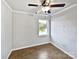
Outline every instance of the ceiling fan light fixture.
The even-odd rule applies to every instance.
[[[50,9],[49,11],[48,9],[48,13],[51,13]]]
[[[49,10],[50,9],[48,5],[47,7],[43,7],[42,10],[44,12]]]

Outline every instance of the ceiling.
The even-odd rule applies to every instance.
[[[41,4],[40,1],[41,0],[6,0],[6,1],[12,8],[13,9],[19,11],[26,11],[24,12],[34,13],[38,11],[40,9],[36,7],[32,7],[30,6],[29,8],[28,4],[30,3]],[[76,0],[51,0],[51,3],[65,3],[67,5],[65,7],[61,8],[54,8],[56,9],[52,8],[51,7],[51,12],[54,13],[60,11],[65,8],[72,5],[77,3]],[[43,12],[39,12],[42,13],[43,15]]]

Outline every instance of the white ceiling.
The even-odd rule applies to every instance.
[[[18,11],[22,11],[35,13],[38,9],[37,7],[32,7],[30,6],[29,8],[28,4],[30,3],[41,4],[40,1],[41,0],[6,0],[6,1],[12,8],[13,9]],[[52,8],[51,12],[53,13],[56,12],[60,11],[60,10],[65,8],[71,5],[76,4],[76,0],[51,0],[51,3],[65,3],[67,5],[63,8],[59,8],[55,9]]]

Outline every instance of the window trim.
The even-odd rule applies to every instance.
[[[38,29],[37,33],[38,37],[45,37],[49,35],[48,26],[48,20],[46,19],[39,19],[38,22],[38,27],[37,31]],[[47,30],[47,34],[41,35],[39,35],[39,20],[46,20],[46,24]]]

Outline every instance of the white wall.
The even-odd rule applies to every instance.
[[[13,35],[14,39],[13,37],[14,41],[14,49],[24,47],[31,45],[38,44],[42,43],[47,42],[49,41],[49,37],[48,36],[44,37],[38,37],[37,33],[38,29],[38,21],[39,17],[38,17],[31,15],[19,13],[14,13],[13,16],[13,23],[14,21],[13,25],[14,23],[13,29],[14,27],[13,33],[14,31]],[[41,18],[42,18],[42,17],[41,16]]]
[[[12,13],[11,12],[3,2],[2,0],[1,5],[1,59],[6,59],[8,55],[12,48]]]
[[[76,13],[77,10],[76,9],[78,8],[74,7],[70,9],[68,9],[68,10],[61,13],[52,17],[51,20],[52,18],[51,25],[51,30],[52,42],[59,46],[61,48],[70,54],[76,57],[76,55],[77,51],[76,53],[77,47],[76,48],[77,39],[77,11]]]

